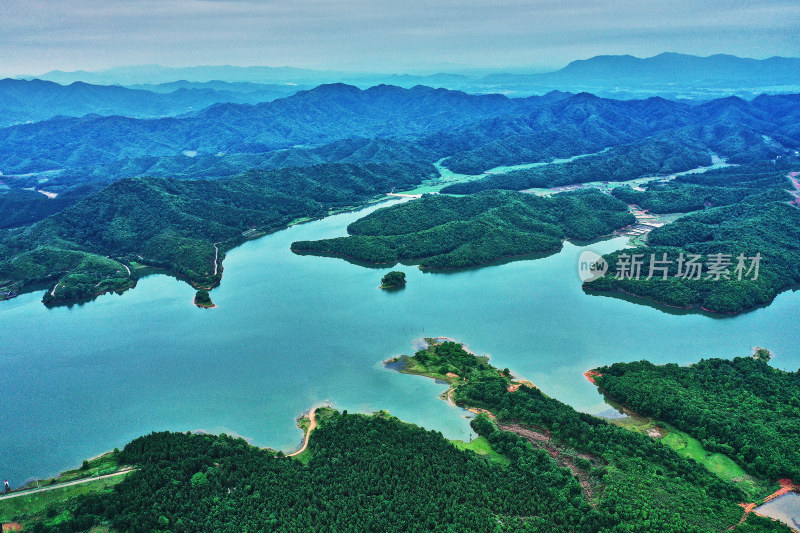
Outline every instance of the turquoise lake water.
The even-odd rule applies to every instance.
[[[401,418],[444,433],[449,438],[468,438],[470,431],[464,412],[437,398],[446,387],[426,378],[399,374],[383,367],[381,360],[413,350],[414,342],[424,336],[448,336],[462,340],[478,353],[489,354],[494,364],[535,382],[543,391],[584,411],[598,413],[609,408],[582,373],[589,368],[617,361],[692,362],[702,357],[748,355],[756,344],[774,351],[773,365],[795,371],[800,365],[800,294],[792,292],[781,293],[772,305],[731,319],[671,312],[610,297],[583,294],[577,271],[578,254],[586,247],[602,254],[625,245],[623,237],[583,247],[567,244],[562,252],[543,258],[450,273],[424,273],[414,267],[402,267],[408,278],[407,288],[392,293],[376,289],[388,268],[365,268],[340,259],[295,255],[288,250],[291,241],[344,235],[346,225],[364,214],[363,210],[296,226],[248,243],[228,253],[222,285],[211,293],[217,309],[205,310],[192,306],[193,288],[165,275],[152,275],[121,296],[111,293],[85,305],[48,309],[40,303],[42,293],[30,293],[0,304],[0,477],[18,485],[31,477],[44,477],[80,464],[81,460],[123,445],[135,437],[156,430],[203,430],[241,435],[260,445],[289,450],[298,446],[302,437],[294,419],[314,405],[329,402],[339,409],[367,412],[385,408]]]

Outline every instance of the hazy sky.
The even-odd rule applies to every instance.
[[[571,60],[602,54],[628,53],[642,57],[668,51],[697,54],[730,53],[747,57],[800,56],[800,1],[724,0],[573,0],[555,1],[533,0],[143,0],[0,0],[0,74],[37,74],[50,70],[97,69],[130,64],[156,64],[186,66],[215,64],[293,66],[332,69],[417,72],[478,67],[562,66]]]

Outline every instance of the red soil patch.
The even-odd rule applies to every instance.
[[[507,388],[507,392],[514,392],[518,390],[523,386],[528,387],[534,389],[538,389],[535,384],[527,380],[519,380],[521,381],[512,382]]]
[[[786,478],[779,480],[780,489],[763,500],[763,504],[790,492],[800,492],[800,484],[795,483],[790,479]]]
[[[761,505],[790,492],[800,492],[800,484],[794,483],[791,479],[785,478],[779,480],[780,489],[766,497],[761,503],[740,503],[739,505],[744,508],[744,513],[739,523],[727,529],[732,530],[745,521],[747,517],[751,512],[755,512],[756,508]]]
[[[733,530],[740,525],[745,522],[749,514],[755,509],[756,505],[755,503],[740,503],[739,505],[745,509],[743,515],[738,523],[728,528],[728,530]]]
[[[592,384],[596,384],[596,382],[595,378],[600,376],[601,378],[602,374],[598,372],[593,370],[589,370],[584,373],[584,375]]]
[[[470,407],[465,409],[469,411],[478,414],[486,414],[489,418],[494,419],[496,418],[494,414],[487,410],[475,407]]]
[[[22,524],[14,522],[10,522],[12,523],[6,523],[2,525],[2,532],[4,533],[8,532],[23,531],[23,527]]]

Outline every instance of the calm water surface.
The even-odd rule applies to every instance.
[[[776,355],[772,364],[792,371],[800,366],[799,294],[790,292],[780,295],[771,306],[734,318],[714,318],[698,314],[677,314],[613,298],[583,294],[577,272],[577,257],[586,248],[568,244],[562,252],[549,257],[451,273],[425,273],[407,266],[408,287],[395,293],[376,289],[386,269],[365,268],[340,259],[293,255],[288,248],[292,241],[344,235],[346,225],[364,214],[364,210],[296,226],[249,243],[227,254],[223,283],[211,293],[218,308],[206,311],[192,306],[194,291],[187,284],[163,275],[147,277],[125,295],[105,295],[86,305],[48,310],[40,302],[42,295],[34,292],[0,304],[0,477],[17,485],[30,478],[48,476],[148,432],[160,430],[202,430],[242,435],[256,444],[290,451],[302,440],[294,419],[315,404],[330,402],[337,408],[365,412],[386,408],[400,418],[440,431],[450,438],[468,438],[470,431],[464,412],[437,398],[446,387],[426,378],[404,375],[385,369],[380,361],[413,350],[414,341],[424,336],[449,336],[465,341],[475,352],[490,354],[494,364],[535,382],[548,394],[590,413],[607,410],[607,405],[581,374],[588,368],[617,361],[692,362],[702,357],[747,355],[755,345],[769,347]],[[623,246],[625,239],[615,239],[587,246],[601,254]]]
[[[758,513],[781,521],[788,525],[796,531],[800,531],[800,494],[792,493],[788,493],[773,500],[763,505],[756,509]]]

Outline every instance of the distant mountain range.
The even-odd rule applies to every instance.
[[[570,80],[574,82],[576,78],[619,80],[631,79],[668,81],[672,83],[724,83],[731,80],[751,86],[763,83],[774,84],[797,83],[800,78],[800,58],[774,57],[762,60],[743,58],[731,55],[714,55],[707,57],[670,53],[664,53],[650,58],[642,59],[628,55],[616,56],[597,56],[591,59],[575,61],[558,71],[553,73],[538,75],[539,79]]]
[[[127,88],[119,86],[93,85],[78,80],[66,86],[54,82],[36,79],[32,80],[2,79],[0,83],[0,126],[39,121],[60,115],[78,117],[91,113],[104,116],[117,115],[132,117],[147,118],[177,115],[197,111],[217,103],[257,103],[269,101],[296,93],[299,87],[290,85],[232,84],[223,82],[196,84],[188,82],[174,82],[166,85],[146,86],[148,90]]]
[[[761,60],[737,57],[730,55],[715,55],[704,57],[672,53],[664,53],[650,58],[642,59],[628,55],[616,56],[598,56],[585,60],[574,61],[562,69],[554,72],[541,74],[495,74],[484,77],[481,81],[487,87],[494,87],[508,91],[547,90],[556,87],[563,90],[621,94],[657,93],[681,97],[725,95],[745,95],[763,92],[786,92],[797,91],[800,86],[800,58],[788,58],[776,57]]]
[[[0,79],[0,127],[48,119],[59,115],[80,117],[90,113],[103,116],[115,115],[140,118],[156,118],[192,113],[217,103],[254,104],[271,101],[323,84],[343,82],[364,89],[378,85],[391,85],[410,89],[418,85],[462,91],[474,94],[504,94],[515,98],[543,94],[553,91],[588,92],[599,96],[621,99],[661,96],[671,99],[709,100],[724,96],[734,95],[750,99],[762,93],[800,92],[800,58],[747,59],[728,55],[701,57],[670,53],[645,59],[628,56],[601,56],[573,62],[558,71],[547,73],[436,74],[428,75],[391,74],[387,75],[310,70],[293,68],[212,66],[179,68],[154,66],[120,67],[98,72],[49,72],[36,79]]]
[[[699,105],[654,98],[630,101],[605,99],[586,93],[551,92],[546,95],[514,99],[499,95],[478,95],[420,86],[409,89],[383,85],[364,90],[345,84],[330,84],[258,105],[224,103],[178,117],[152,119],[91,115],[78,118],[63,117],[0,129],[0,170],[6,183],[15,187],[35,187],[45,178],[49,187],[66,187],[89,181],[106,182],[135,175],[225,177],[247,168],[271,168],[343,161],[358,163],[399,160],[428,164],[446,156],[448,169],[467,174],[478,174],[493,167],[592,153],[614,146],[652,140],[657,136],[698,149],[741,160],[770,158],[800,147],[800,103],[797,96],[762,96],[750,102],[732,96]]]
[[[78,71],[68,72],[57,70],[48,72],[39,76],[20,76],[26,79],[38,78],[64,84],[80,81],[96,84],[118,84],[122,85],[143,84],[158,84],[182,80],[193,82],[206,82],[216,80],[234,82],[277,83],[309,83],[318,84],[327,81],[336,81],[353,75],[353,73],[314,70],[288,67],[276,67],[258,66],[246,67],[225,65],[219,66],[170,67],[158,65],[139,65],[137,66],[121,66],[99,71]]]
[[[418,85],[455,89],[476,93],[494,92],[518,96],[544,93],[555,89],[574,92],[586,91],[599,95],[625,98],[652,95],[670,97],[710,99],[725,95],[754,96],[762,92],[800,92],[800,58],[775,57],[761,60],[722,55],[703,57],[673,53],[663,53],[656,56],[642,59],[628,55],[601,56],[575,61],[555,72],[539,73],[485,71],[480,74],[442,73],[429,75],[368,73],[312,70],[287,67],[260,67],[208,66],[176,68],[153,65],[147,66],[117,67],[102,71],[48,72],[37,78],[63,83],[81,81],[97,84],[119,84],[124,85],[159,84],[183,80],[190,82],[208,82],[216,80],[241,83],[316,85],[335,82],[344,82],[363,88],[380,84],[392,84],[408,88]]]

